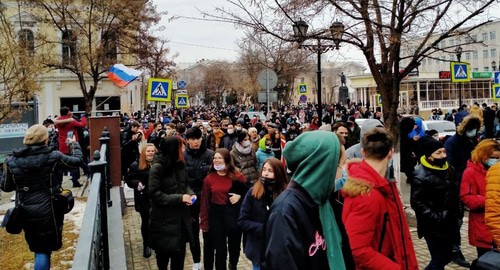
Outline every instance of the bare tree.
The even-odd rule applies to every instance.
[[[311,54],[306,51],[298,51],[295,44],[267,35],[261,32],[249,32],[240,44],[241,53],[238,66],[242,69],[243,73],[254,82],[251,93],[255,96],[260,88],[255,84],[259,72],[265,68],[269,68],[275,71],[278,76],[278,84],[275,88],[281,101],[289,102],[293,89],[293,83],[295,78],[301,73],[303,73],[310,69],[312,64],[308,59]]]
[[[134,54],[137,53],[137,47],[138,33],[146,31],[148,27],[159,22],[160,16],[151,2],[140,0],[107,1],[95,0],[67,1],[63,0],[27,0],[34,12],[39,15],[42,22],[55,27],[61,34],[62,39],[57,37],[44,41],[53,45],[45,57],[45,65],[52,69],[66,70],[77,76],[85,102],[85,111],[89,113],[92,109],[92,103],[97,90],[98,83],[105,78],[107,70],[120,59],[123,64],[130,66],[136,66]],[[63,48],[61,53],[55,48]],[[91,82],[88,86],[87,81],[90,77]]]
[[[479,0],[475,1],[465,0],[389,0],[385,1],[351,0],[289,0],[285,1],[245,0],[226,0],[232,7],[218,8],[215,13],[205,15],[214,20],[228,22],[269,34],[283,40],[292,42],[298,40],[291,35],[282,35],[285,24],[291,32],[291,24],[301,18],[313,26],[318,26],[308,37],[326,41],[333,38],[326,36],[326,28],[334,22],[341,19],[346,27],[341,42],[356,46],[364,55],[372,75],[382,96],[382,101],[386,126],[397,135],[397,112],[400,82],[407,74],[417,67],[424,58],[439,58],[440,52],[453,53],[455,47],[477,43],[469,34],[479,27],[490,22],[489,18],[480,17],[488,8],[497,2],[496,0]],[[458,40],[453,47],[439,47],[439,42],[451,38]],[[403,61],[406,65],[402,66]]]
[[[230,73],[233,72],[232,65],[225,61],[218,61],[208,64],[208,65],[203,76],[202,82],[204,94],[203,95],[205,99],[204,102],[206,104],[210,104],[213,102],[217,105],[221,105],[222,101],[222,93],[233,89],[233,83],[230,76]]]
[[[12,24],[6,16],[5,8],[0,4],[0,99],[0,123],[8,120],[17,118],[23,110],[28,109],[27,104],[33,97],[41,89],[37,79],[39,75],[43,72],[40,56],[35,53],[35,37],[32,32],[23,31],[22,26],[20,32],[15,32]],[[16,104],[17,109],[12,108],[12,104]]]

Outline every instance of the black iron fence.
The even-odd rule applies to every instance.
[[[80,234],[77,245],[72,268],[77,270],[106,269],[110,269],[108,230],[108,207],[112,207],[112,202],[110,198],[110,190],[111,184],[109,172],[109,143],[110,139],[108,130],[105,127],[99,140],[101,145],[100,151],[95,150],[93,162],[89,163],[92,176],[88,196],[87,204],[82,223]]]

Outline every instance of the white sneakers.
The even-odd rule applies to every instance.
[[[192,269],[193,270],[201,270],[202,268],[202,264],[201,262],[199,263],[194,263]]]

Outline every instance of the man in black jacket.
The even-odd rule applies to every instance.
[[[121,166],[122,176],[125,176],[130,165],[139,157],[139,153],[138,144],[141,139],[141,133],[138,132],[140,125],[136,120],[130,124],[130,126],[125,129],[121,135]]]
[[[202,138],[202,130],[198,127],[187,129],[186,136],[187,146],[183,153],[189,185],[196,195],[197,199],[190,208],[192,217],[192,227],[194,235],[194,241],[189,243],[194,262],[193,269],[201,269],[201,250],[199,238],[199,231],[200,233],[199,221],[201,193],[204,180],[212,164],[214,153],[214,151],[206,148],[206,144]],[[214,262],[213,244],[208,234],[203,233],[204,243],[204,269],[212,270]]]

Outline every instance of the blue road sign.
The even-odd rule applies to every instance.
[[[148,84],[148,94],[147,99],[153,101],[159,101],[166,102],[171,101],[172,81],[173,80],[168,79],[150,78]]]
[[[301,95],[303,94],[307,94],[307,84],[303,83],[305,84],[298,84],[298,94]]]
[[[492,88],[493,88],[493,97],[495,101],[498,99],[500,99],[500,84],[494,84]]]
[[[498,72],[494,72],[494,84],[500,84],[500,72],[496,71]]]
[[[466,82],[470,81],[470,67],[468,63],[456,62],[451,62],[451,78],[452,82]]]
[[[307,96],[305,95],[301,95],[299,99],[301,103],[306,103],[307,101]]]
[[[178,88],[181,89],[185,89],[187,86],[187,82],[183,80],[180,80],[177,84]]]

